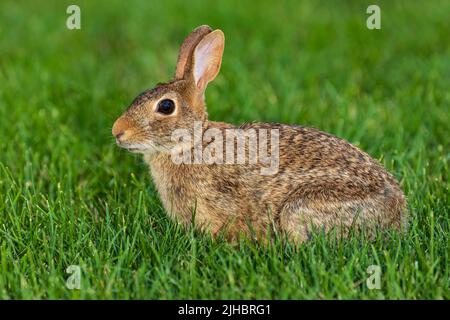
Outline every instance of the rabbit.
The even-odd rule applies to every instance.
[[[193,225],[215,237],[222,234],[232,242],[242,236],[258,240],[263,239],[269,234],[281,234],[294,243],[301,243],[311,238],[313,230],[329,231],[336,228],[344,230],[341,234],[345,237],[352,228],[369,230],[366,234],[370,237],[378,228],[393,228],[402,231],[408,215],[406,199],[396,179],[367,154],[343,139],[315,129],[301,126],[272,123],[248,123],[238,126],[221,122],[209,121],[205,101],[205,88],[217,75],[220,69],[224,47],[224,34],[220,29],[213,30],[206,24],[193,30],[186,38],[180,48],[174,78],[140,94],[114,123],[112,133],[118,145],[134,153],[141,153],[149,167],[154,183],[166,212],[175,221],[187,226]],[[213,129],[220,134],[232,129],[249,130],[273,130],[278,132],[278,171],[274,174],[261,174],[261,163],[181,163],[174,161],[172,150],[176,149],[178,141],[174,141],[172,134],[174,130],[182,128],[192,136],[194,122],[199,123],[202,130]],[[207,147],[211,141],[200,141],[197,145]],[[197,146],[187,141],[185,150]],[[250,151],[250,147],[245,143],[245,151]]]

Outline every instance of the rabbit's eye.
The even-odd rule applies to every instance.
[[[164,99],[159,102],[157,108],[157,112],[161,113],[165,115],[168,115],[173,113],[175,109],[175,104],[172,100],[168,99]]]

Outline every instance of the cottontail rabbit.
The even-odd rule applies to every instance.
[[[207,26],[200,26],[191,32],[181,47],[173,80],[143,93],[134,100],[129,108],[114,124],[112,132],[120,146],[130,151],[144,154],[163,204],[170,217],[186,225],[193,223],[214,235],[222,231],[232,240],[241,233],[260,238],[274,227],[294,241],[299,242],[309,238],[311,231],[317,228],[327,231],[336,226],[348,231],[352,226],[373,230],[379,227],[393,227],[399,229],[404,224],[407,213],[405,197],[394,177],[368,155],[346,141],[315,129],[284,124],[251,123],[238,127],[225,123],[208,121],[204,94],[207,84],[215,78],[220,69],[224,45],[224,33],[220,30],[213,30]],[[242,161],[238,152],[248,155],[269,150],[266,159],[271,159],[276,163],[275,170],[268,170],[268,161]],[[230,143],[224,138],[231,131],[237,137],[236,132],[259,134],[259,139],[246,140],[240,146],[237,138]],[[183,161],[176,160],[176,155],[184,155],[186,150],[195,152],[193,157],[189,152]],[[201,158],[203,151],[214,143],[215,147],[208,150],[211,157]],[[182,132],[183,138],[174,139],[174,134],[177,130]],[[215,132],[204,139],[205,132]]]

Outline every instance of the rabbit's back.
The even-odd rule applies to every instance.
[[[366,153],[344,140],[327,133],[312,128],[284,125],[271,125],[275,128],[279,128],[280,135],[279,142],[279,170],[273,177],[268,179],[274,183],[285,186],[290,190],[295,189],[306,198],[318,198],[344,200],[362,199],[374,194],[384,194],[387,189],[394,191],[401,191],[394,177],[389,173],[375,160]],[[257,127],[258,123],[251,126]]]

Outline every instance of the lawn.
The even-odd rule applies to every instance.
[[[2,0],[0,7],[0,299],[7,299],[301,299],[450,299],[450,194],[449,190],[450,128],[450,1],[444,1],[219,1],[27,1]],[[410,213],[410,226],[406,234],[384,233],[371,242],[356,234],[342,241],[319,233],[301,247],[276,241],[267,247],[243,240],[237,246],[179,226],[166,216],[142,158],[117,148],[111,135],[112,124],[138,93],[172,77],[179,46],[189,31],[202,23],[225,31],[226,45],[221,73],[210,86],[206,96],[210,118],[237,124],[252,120],[281,122],[315,127],[346,139],[369,153],[398,178],[408,198]],[[367,6],[374,3],[381,7],[381,31],[366,28]],[[81,9],[81,30],[68,30],[66,8],[75,2]],[[81,288],[73,291],[66,286],[67,268],[72,265],[80,266]],[[370,290],[366,284],[367,268],[372,265],[381,267],[380,288]]]

